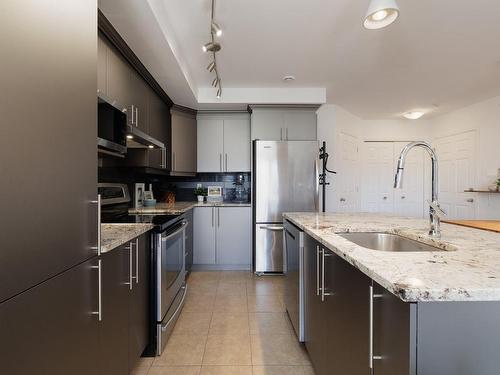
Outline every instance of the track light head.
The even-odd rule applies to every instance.
[[[212,86],[215,87],[217,87],[219,85],[220,81],[221,80],[217,77],[215,77],[212,82]]]
[[[207,70],[210,72],[213,72],[215,70],[216,66],[215,62],[213,61],[207,66]]]
[[[222,91],[220,87],[219,87],[216,94],[216,98],[219,99],[221,98]]]
[[[222,30],[218,24],[216,22],[212,21],[211,26],[212,33],[216,36],[219,37],[222,35]]]
[[[208,42],[210,43],[206,43],[202,48],[203,52],[216,52],[220,51],[221,47],[221,46],[219,43],[215,42]]]

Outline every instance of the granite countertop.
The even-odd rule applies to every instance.
[[[165,203],[158,203],[154,206],[149,207],[133,208],[129,210],[129,214],[143,214],[147,215],[158,214],[181,214],[186,212],[195,207],[250,207],[252,203],[236,203],[228,202],[214,203],[186,202],[180,201],[173,204]]]
[[[105,253],[110,251],[119,246],[124,244],[133,239],[147,232],[155,226],[151,224],[136,223],[130,224],[123,224],[101,224],[101,253]]]
[[[445,301],[500,301],[500,234],[481,230],[441,223],[442,239],[436,240],[427,235],[429,225],[428,220],[385,215],[365,214],[299,213],[287,213],[282,215],[378,283],[406,302]],[[388,252],[371,250],[357,245],[335,233],[348,231],[355,232],[384,232],[393,233],[445,249],[445,251],[427,252]]]

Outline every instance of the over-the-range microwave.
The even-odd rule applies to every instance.
[[[98,147],[104,149],[121,154],[125,154],[127,151],[127,116],[126,111],[109,102],[102,97],[98,96],[97,100],[98,104],[98,136],[97,141]]]

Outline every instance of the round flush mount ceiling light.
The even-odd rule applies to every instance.
[[[399,14],[399,8],[397,5],[395,0],[371,0],[368,10],[366,14],[365,19],[363,24],[365,28],[370,29],[380,29],[386,27],[394,22],[397,18]]]
[[[283,77],[283,81],[287,82],[294,81],[296,78],[292,75],[287,75]]]
[[[420,111],[411,111],[404,113],[403,116],[408,119],[413,120],[414,120],[418,119],[424,115],[424,112]]]

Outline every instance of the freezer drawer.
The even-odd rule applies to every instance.
[[[283,227],[282,223],[257,223],[255,227],[255,273],[283,273]]]
[[[159,356],[161,355],[173,330],[183,308],[187,294],[187,284],[184,284],[180,289],[175,298],[170,308],[164,318],[162,322],[157,323],[157,350],[156,355]]]

